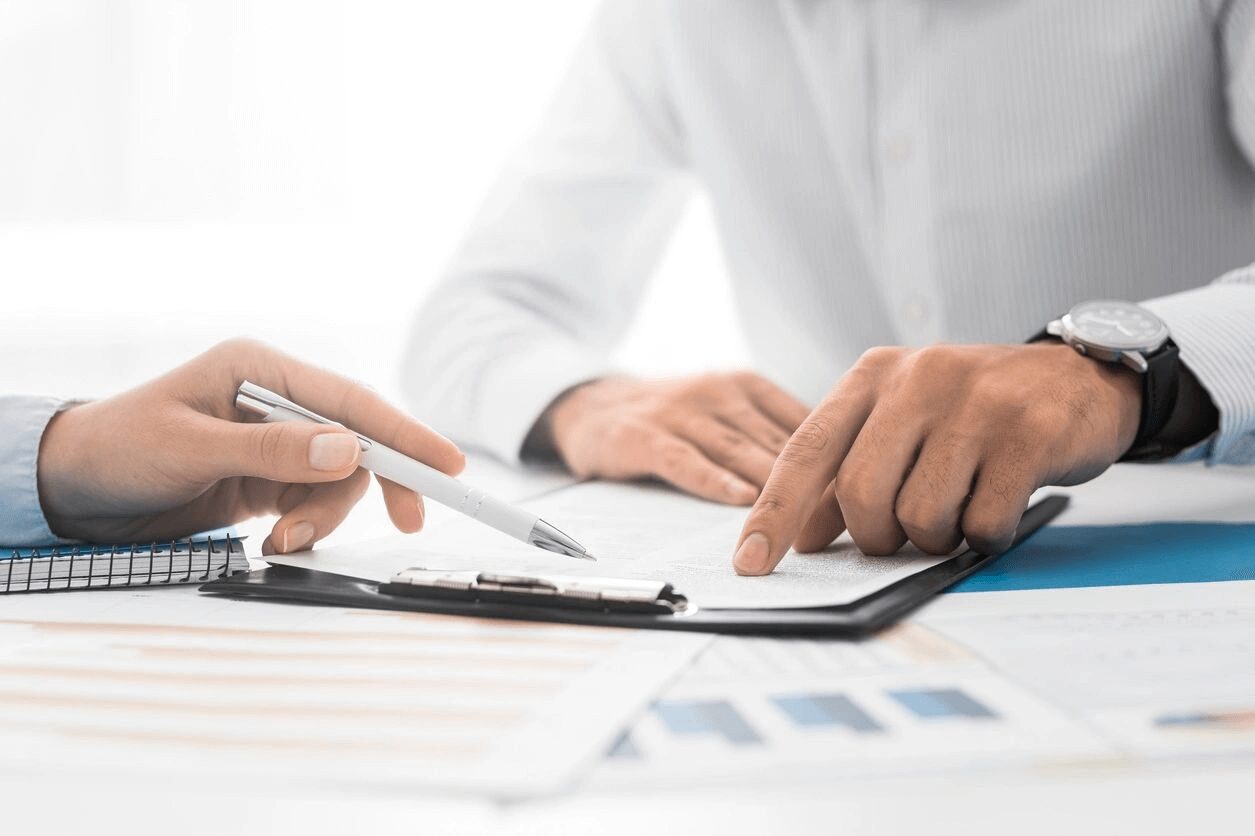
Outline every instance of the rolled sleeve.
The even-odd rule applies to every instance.
[[[0,396],[0,511],[0,545],[11,546],[42,545],[60,542],[47,525],[40,502],[37,477],[38,455],[42,435],[50,419],[69,403],[56,398],[33,396]]]
[[[1203,459],[1213,464],[1255,464],[1255,266],[1235,271],[1204,287],[1148,301],[1146,305],[1167,323],[1180,350],[1181,360],[1208,393],[1219,413],[1219,428],[1213,436],[1182,454],[1182,459]]]

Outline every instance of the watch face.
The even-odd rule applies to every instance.
[[[1127,350],[1140,349],[1150,350],[1158,347],[1168,336],[1168,329],[1162,320],[1144,308],[1129,302],[1106,300],[1082,303],[1069,311],[1068,318],[1073,336],[1093,345]]]

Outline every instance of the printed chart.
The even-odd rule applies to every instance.
[[[193,590],[80,592],[6,599],[0,632],[0,770],[77,769],[182,776],[181,780],[275,780],[342,786],[349,783],[472,790],[504,797],[560,789],[603,752],[621,728],[708,641],[704,637],[326,608],[284,606],[201,597]],[[58,621],[59,608],[77,618]]]

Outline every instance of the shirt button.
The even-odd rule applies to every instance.
[[[903,312],[908,322],[917,325],[921,325],[927,322],[931,313],[929,306],[923,299],[916,299],[907,303],[904,307]]]
[[[899,136],[888,141],[885,145],[883,151],[885,159],[890,163],[899,164],[909,161],[914,154],[914,143],[909,136]]]

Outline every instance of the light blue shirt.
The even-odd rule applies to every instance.
[[[57,542],[58,538],[52,533],[44,516],[39,498],[37,471],[39,447],[45,429],[52,416],[66,405],[65,401],[50,397],[10,395],[0,395],[0,546],[44,545]]]

